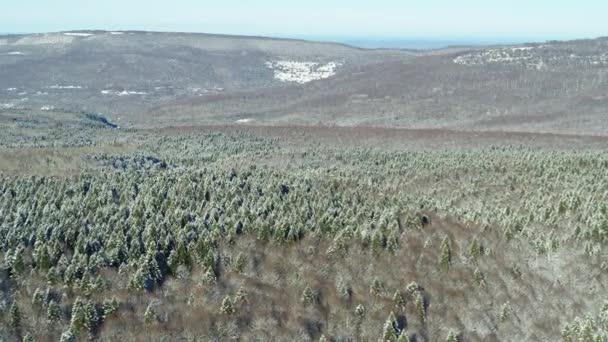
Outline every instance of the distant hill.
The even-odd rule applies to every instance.
[[[285,124],[435,128],[568,132],[604,134],[608,112],[608,39],[603,39],[480,48],[458,47],[427,51],[412,51],[388,49],[363,49],[340,44],[311,42],[301,40],[180,33],[143,32],[75,31],[43,34],[0,36],[0,109],[27,109],[56,108],[101,113],[122,127],[209,124]]]

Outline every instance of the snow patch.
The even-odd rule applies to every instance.
[[[470,66],[496,64],[521,66],[528,69],[544,70],[550,66],[565,65],[608,65],[608,59],[605,54],[601,55],[597,54],[581,55],[573,53],[566,55],[559,49],[555,49],[550,45],[541,45],[537,46],[530,46],[503,48],[498,48],[476,51],[456,57],[453,62],[461,65]]]
[[[534,47],[515,47],[510,49],[512,50],[510,51],[528,51],[534,49]]]
[[[51,111],[55,109],[55,107],[51,105],[45,105],[40,108],[40,110],[45,111]]]
[[[199,96],[202,96],[210,94],[218,94],[224,91],[223,87],[214,86],[213,88],[207,89],[209,88],[197,87],[188,87],[187,90]]]
[[[0,104],[0,109],[10,109],[14,107],[15,105],[12,103],[3,103],[5,104]]]
[[[26,54],[20,51],[11,51],[13,52],[9,52],[4,55],[26,55]]]
[[[68,33],[64,33],[64,35],[69,36],[85,37],[89,37],[95,35],[91,33],[73,32],[66,32]]]
[[[253,121],[253,119],[251,118],[243,118],[245,119],[241,119],[234,121],[237,123],[248,123]]]
[[[147,93],[146,92],[136,91],[129,91],[125,90],[121,91],[109,90],[103,90],[102,89],[101,94],[106,95],[122,96],[139,95],[147,95]]]
[[[125,33],[123,32],[117,31],[113,31],[109,33],[112,35],[122,35]]]
[[[15,91],[18,89],[16,88],[6,88],[6,91]]]
[[[55,85],[47,87],[50,89],[80,89],[84,88],[82,86],[72,85]]]
[[[274,71],[274,78],[282,82],[293,82],[302,84],[317,80],[324,79],[334,76],[338,67],[344,64],[337,62],[330,62],[324,65],[314,62],[302,62],[296,61],[284,60],[282,61],[265,62],[266,67]]]
[[[17,46],[24,45],[32,45],[55,44],[69,44],[73,42],[76,37],[59,34],[39,34],[35,35],[29,35],[19,39],[13,45]]]

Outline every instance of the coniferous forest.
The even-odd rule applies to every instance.
[[[19,341],[137,340],[146,335],[150,340],[225,341],[460,341],[483,340],[608,341],[608,152],[588,142],[584,148],[555,147],[554,140],[575,138],[548,136],[514,144],[505,137],[491,137],[495,143],[474,144],[458,135],[438,142],[435,138],[396,131],[381,139],[372,130],[275,128],[204,127],[187,129],[127,130],[113,128],[77,113],[57,113],[74,119],[58,126],[20,123],[2,137],[0,152],[0,313],[0,340]]]

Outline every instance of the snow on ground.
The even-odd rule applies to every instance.
[[[117,31],[113,31],[109,33],[112,35],[122,35],[125,33],[123,32]]]
[[[11,51],[13,52],[9,52],[4,55],[26,55],[26,54],[20,51]]]
[[[216,94],[220,93],[224,91],[223,87],[214,86],[213,88],[207,89],[209,88],[197,87],[188,87],[187,90],[199,96],[202,96],[212,94]]]
[[[129,91],[125,90],[121,91],[109,90],[103,90],[102,89],[101,94],[106,95],[122,96],[139,95],[147,95],[147,93],[146,92],[134,91]]]
[[[6,91],[15,91],[18,89],[16,88],[10,87],[12,88],[6,88]]]
[[[47,87],[50,89],[80,89],[84,88],[82,86],[74,85],[55,85]]]
[[[95,35],[91,33],[73,32],[66,32],[68,33],[64,33],[64,35],[69,36],[86,37],[92,36]]]
[[[0,103],[0,109],[10,109],[14,107],[15,105],[12,103]]]
[[[237,123],[248,123],[253,121],[253,119],[251,118],[243,118],[245,119],[241,119],[234,121]]]
[[[531,64],[535,58],[535,54],[532,53],[532,47],[519,47],[515,48],[493,49],[480,51],[456,57],[453,63],[464,65],[468,65],[501,64],[512,64],[523,63],[527,65]]]
[[[302,84],[317,80],[324,79],[334,76],[338,67],[342,65],[342,63],[336,62],[330,62],[324,65],[314,62],[304,62],[284,60],[282,61],[265,62],[266,67],[274,71],[274,78],[282,82],[293,82]]]
[[[51,111],[55,109],[55,107],[51,105],[45,105],[40,108],[40,110],[45,111]]]
[[[573,63],[587,65],[608,65],[608,54],[596,55],[588,55],[582,56],[575,54],[564,55],[562,51],[555,51],[551,45],[541,45],[539,46],[533,46],[502,48],[489,49],[476,51],[456,57],[453,62],[457,64],[469,66],[494,64],[511,65],[520,65],[526,68],[541,70],[546,68],[548,64],[561,64],[565,63],[569,64]]]
[[[69,36],[61,34],[56,34],[52,33],[50,34],[44,34],[28,35],[21,38],[11,45],[19,46],[20,45],[32,45],[55,44],[70,44],[77,38],[73,36]]]

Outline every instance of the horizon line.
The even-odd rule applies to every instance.
[[[45,34],[79,32],[119,32],[161,33],[192,34],[197,34],[223,36],[295,40],[303,40],[320,42],[348,44],[349,41],[354,42],[424,42],[447,43],[461,43],[485,45],[489,45],[501,43],[510,44],[517,44],[534,43],[552,41],[565,41],[588,40],[608,38],[608,35],[601,35],[570,37],[566,37],[546,36],[542,35],[536,36],[505,35],[501,34],[493,35],[466,35],[444,36],[430,35],[426,36],[422,35],[400,35],[396,36],[388,35],[379,35],[373,34],[369,35],[313,34],[280,34],[252,33],[248,34],[238,33],[227,33],[207,31],[194,31],[139,29],[95,29],[88,28],[84,29],[72,29],[53,31],[0,31],[0,35],[24,35]]]

